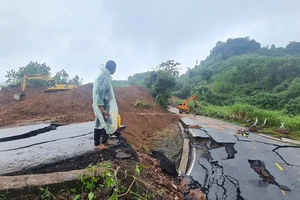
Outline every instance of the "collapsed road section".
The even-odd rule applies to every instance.
[[[300,148],[288,146],[284,143],[264,138],[252,133],[247,137],[236,135],[234,131],[227,128],[218,127],[218,123],[214,123],[212,119],[206,118],[210,122],[197,120],[197,116],[192,123],[193,127],[190,129],[188,123],[184,125],[186,131],[190,136],[191,151],[194,151],[194,159],[192,156],[189,161],[190,165],[189,174],[200,183],[203,192],[207,195],[207,199],[288,199],[297,199],[300,194],[300,184],[297,178],[296,174],[300,175],[300,170],[298,158],[292,158],[300,153]],[[194,128],[196,123],[201,128]],[[182,120],[188,122],[188,120]]]

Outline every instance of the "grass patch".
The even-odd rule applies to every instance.
[[[220,118],[226,121],[243,126],[248,126],[253,125],[256,119],[258,120],[258,125],[262,125],[266,119],[267,128],[259,130],[259,132],[271,135],[279,138],[284,137],[300,141],[300,116],[291,117],[284,115],[282,111],[265,110],[257,108],[253,106],[246,104],[235,104],[231,106],[215,106],[207,104],[208,103],[198,102],[199,107],[198,111],[201,115],[210,117],[215,118]],[[282,122],[284,123],[284,127],[290,130],[290,133],[288,135],[276,132],[273,130],[280,127]]]
[[[141,148],[143,152],[147,154],[150,153],[150,152],[147,146],[143,145]]]
[[[134,108],[139,107],[146,109],[150,109],[153,108],[153,105],[148,103],[146,103],[140,100],[137,100],[133,102],[132,105]]]

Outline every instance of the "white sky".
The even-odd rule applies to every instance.
[[[12,69],[18,70],[19,67],[25,66],[32,60],[49,65],[54,73],[64,68],[72,77],[78,75],[84,79],[84,83],[93,81],[99,71],[100,63],[112,59],[117,62],[117,71],[113,77],[118,80],[125,79],[132,74],[148,71],[162,62],[171,59],[181,63],[182,73],[188,67],[193,68],[196,60],[204,60],[218,40],[224,41],[230,37],[249,37],[256,40],[264,46],[273,44],[285,47],[289,41],[300,41],[300,1],[296,0],[247,0],[212,0],[208,1],[198,0],[153,0],[149,1],[135,0],[0,0],[0,83],[5,81],[6,71]]]

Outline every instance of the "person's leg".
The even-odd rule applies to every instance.
[[[100,135],[101,137],[100,133],[101,135],[100,129],[94,129],[94,145],[96,146],[100,145]]]
[[[95,128],[94,131],[94,145],[96,146],[100,145],[100,139],[101,133],[99,129]],[[97,117],[95,120],[95,127],[99,127],[100,126],[100,122]]]
[[[108,134],[106,134],[106,130],[104,129],[99,130],[102,132],[100,134],[101,144],[106,144],[108,139]]]

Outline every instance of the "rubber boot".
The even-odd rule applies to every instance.
[[[100,141],[101,131],[100,129],[94,129],[94,145],[96,146],[100,145]]]
[[[107,142],[108,138],[108,134],[106,134],[106,130],[105,129],[101,129],[100,132],[101,130],[100,137],[102,141],[101,140],[102,144],[108,143]]]

